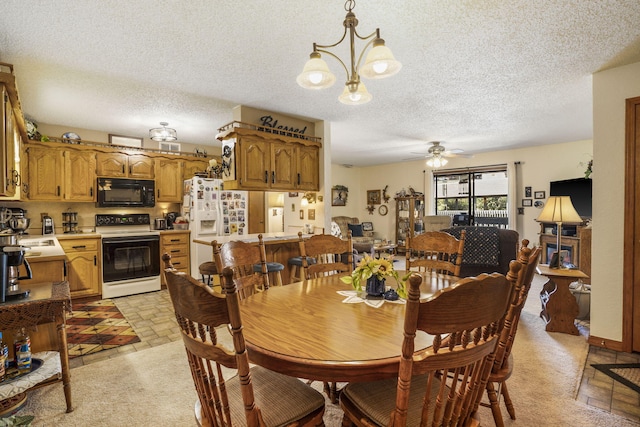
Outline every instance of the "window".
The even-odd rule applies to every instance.
[[[179,152],[181,147],[180,143],[159,141],[159,149],[163,151],[174,152]]]
[[[435,209],[437,215],[448,215],[452,217],[454,225],[470,225],[493,226],[508,228],[508,181],[506,165],[495,165],[485,167],[471,168],[463,170],[443,170],[434,172],[435,190]]]

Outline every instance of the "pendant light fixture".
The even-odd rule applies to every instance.
[[[440,155],[441,154],[435,154],[435,155],[427,160],[426,165],[433,168],[438,168],[444,166],[448,163],[448,160]]]
[[[302,72],[297,78],[298,85],[308,89],[323,89],[332,86],[335,82],[336,78],[329,69],[326,63],[321,57],[321,53],[325,53],[333,57],[343,66],[347,78],[344,91],[339,97],[340,102],[351,105],[363,104],[371,100],[372,96],[361,81],[361,76],[370,79],[379,79],[394,75],[403,67],[394,57],[389,48],[385,46],[385,42],[380,36],[380,32],[377,28],[373,33],[365,37],[359,35],[356,30],[358,20],[352,11],[355,6],[355,0],[347,0],[345,4],[346,16],[343,24],[345,28],[342,38],[336,43],[328,45],[313,44],[313,51]],[[336,55],[328,50],[341,44],[346,38],[349,33],[350,53],[349,67]],[[356,60],[356,51],[354,43],[356,38],[367,42]],[[365,52],[370,47],[364,63],[360,68],[360,64]]]
[[[162,127],[158,128],[153,128],[149,130],[149,138],[155,141],[170,142],[177,140],[177,134],[176,130],[172,128],[168,128],[168,122],[159,122]]]

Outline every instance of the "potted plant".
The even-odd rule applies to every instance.
[[[374,258],[365,254],[351,274],[351,275],[340,278],[345,284],[351,284],[356,291],[363,291],[362,284],[365,283],[367,295],[382,296],[385,292],[385,281],[387,277],[393,277],[397,283],[397,295],[403,298],[407,297],[405,282],[410,275],[400,278],[397,272],[393,267],[392,259]]]

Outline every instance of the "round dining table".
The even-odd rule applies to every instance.
[[[351,286],[342,282],[338,274],[276,287],[253,295],[240,302],[244,337],[251,362],[280,373],[301,378],[331,382],[352,382],[378,380],[397,376],[404,329],[405,304],[386,301],[377,308],[362,302],[354,303],[342,302],[349,297],[337,292],[353,290]],[[421,289],[421,299],[429,297],[439,289],[449,286],[457,281],[457,277],[422,272],[423,278]],[[431,346],[433,337],[419,331],[415,340],[415,351]],[[396,287],[394,279],[387,279],[387,284]]]

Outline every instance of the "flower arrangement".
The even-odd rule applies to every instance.
[[[405,282],[410,275],[400,278],[397,271],[393,267],[391,259],[380,259],[374,258],[369,255],[365,254],[350,276],[345,276],[340,279],[345,283],[351,284],[356,291],[362,291],[362,284],[367,282],[368,279],[375,276],[380,280],[384,280],[388,277],[393,277],[396,281],[398,285],[396,291],[398,295],[403,298],[407,298],[407,294]]]

